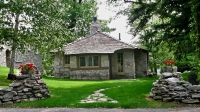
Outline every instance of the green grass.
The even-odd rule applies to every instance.
[[[1,67],[0,65],[0,88],[5,88],[9,86],[9,85],[12,81],[11,80],[7,80],[7,76],[8,74],[9,68],[5,67]]]
[[[51,97],[46,99],[39,100],[30,102],[24,102],[11,105],[6,105],[2,107],[13,107],[32,108],[53,107],[62,107],[83,108],[161,108],[176,107],[183,106],[173,103],[166,103],[149,99],[148,96],[152,86],[152,83],[156,81],[158,77],[148,78],[140,78],[136,80],[120,80],[88,81],[73,80],[67,79],[60,79],[45,77],[43,77],[44,82],[48,85],[50,91]],[[118,103],[98,103],[82,104],[78,103],[79,101],[84,99],[95,91],[103,88],[111,88],[104,91],[102,92],[111,98],[118,101]],[[2,80],[4,83],[4,85],[9,85],[10,81],[6,81],[5,77],[6,77],[7,73],[7,69],[3,70],[3,68],[0,69],[6,73],[1,73],[0,80],[0,85],[2,85]]]

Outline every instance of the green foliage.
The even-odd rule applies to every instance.
[[[54,0],[40,1],[40,2],[32,0],[8,0],[0,2],[0,24],[0,39],[2,44],[9,42],[11,43],[13,55],[11,59],[11,64],[15,63],[14,62],[14,53],[17,48],[20,52],[25,52],[30,45],[34,51],[38,51],[42,56],[44,73],[52,73],[52,62],[50,56],[50,50],[58,48],[59,51],[62,46],[67,43],[71,42],[77,38],[85,35],[89,33],[90,23],[92,20],[92,16],[96,15],[96,0],[86,0],[77,2],[74,0],[61,0],[63,1]]]
[[[109,33],[116,30],[115,28],[110,28],[107,26],[111,21],[111,19],[107,20],[99,20],[100,24],[101,24],[101,28],[102,32],[108,32]]]
[[[172,53],[174,58],[181,68],[187,64],[185,62],[179,62],[183,60],[188,61],[192,53],[193,57],[192,62],[188,62],[189,67],[193,62],[194,56],[198,54],[199,55],[196,61],[200,60],[199,59],[200,37],[200,16],[199,12],[200,6],[200,0],[156,0],[152,1],[146,0],[141,0],[135,1],[131,0],[132,5],[127,14],[127,9],[124,9],[124,14],[128,16],[129,23],[132,27],[131,31],[134,36],[140,35],[140,39],[142,44],[146,46],[149,51],[151,55],[152,60],[150,61],[151,67],[156,68],[156,63],[159,55],[161,58],[167,57],[167,55],[161,55],[160,56],[158,52],[162,43],[167,43],[167,46],[163,46],[171,53]],[[110,3],[114,2],[113,4],[117,2],[116,0],[108,0]],[[169,55],[168,59],[172,57]],[[181,64],[181,63],[185,63],[185,64]],[[196,65],[197,67],[197,62]]]
[[[62,0],[62,3],[66,4],[63,12],[64,14],[63,18],[66,22],[67,23],[66,26],[69,30],[76,33],[76,38],[88,35],[89,33],[90,28],[90,24],[94,15],[96,15],[97,7],[97,2],[94,0],[85,0],[81,2],[76,2],[76,0]]]
[[[175,65],[178,67],[178,71],[182,72],[186,71],[190,71],[194,68],[197,68],[196,56],[190,55],[191,56],[187,56],[187,57],[180,60],[177,60]]]
[[[43,58],[42,62],[43,68],[43,75],[52,76],[54,76],[54,66],[53,62],[54,58],[53,58],[52,54],[46,53],[44,55],[43,53],[43,57],[46,57],[44,58]]]

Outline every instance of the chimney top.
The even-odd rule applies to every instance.
[[[94,23],[95,22],[97,21],[97,17],[95,15],[93,18]]]
[[[96,15],[95,17],[94,15],[93,20],[90,27],[90,35],[91,35],[97,32],[97,31],[101,31],[101,27],[99,22],[98,21]]]

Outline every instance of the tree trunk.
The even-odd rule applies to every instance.
[[[12,43],[12,47],[11,52],[12,52],[11,57],[10,66],[10,70],[8,76],[8,80],[9,78],[9,74],[14,74],[14,68],[15,54],[17,44],[14,40]],[[18,33],[19,19],[20,14],[16,14],[15,20],[14,33],[14,37],[15,39],[18,38]]]

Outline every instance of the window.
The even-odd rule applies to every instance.
[[[79,59],[79,63],[80,67],[98,67],[99,65],[99,56],[94,56],[90,55],[92,56],[80,56]]]
[[[69,65],[70,63],[70,56],[68,55],[64,55],[64,65]]]
[[[124,69],[123,71],[123,53],[118,53],[117,57],[117,61],[118,73],[123,73]]]

